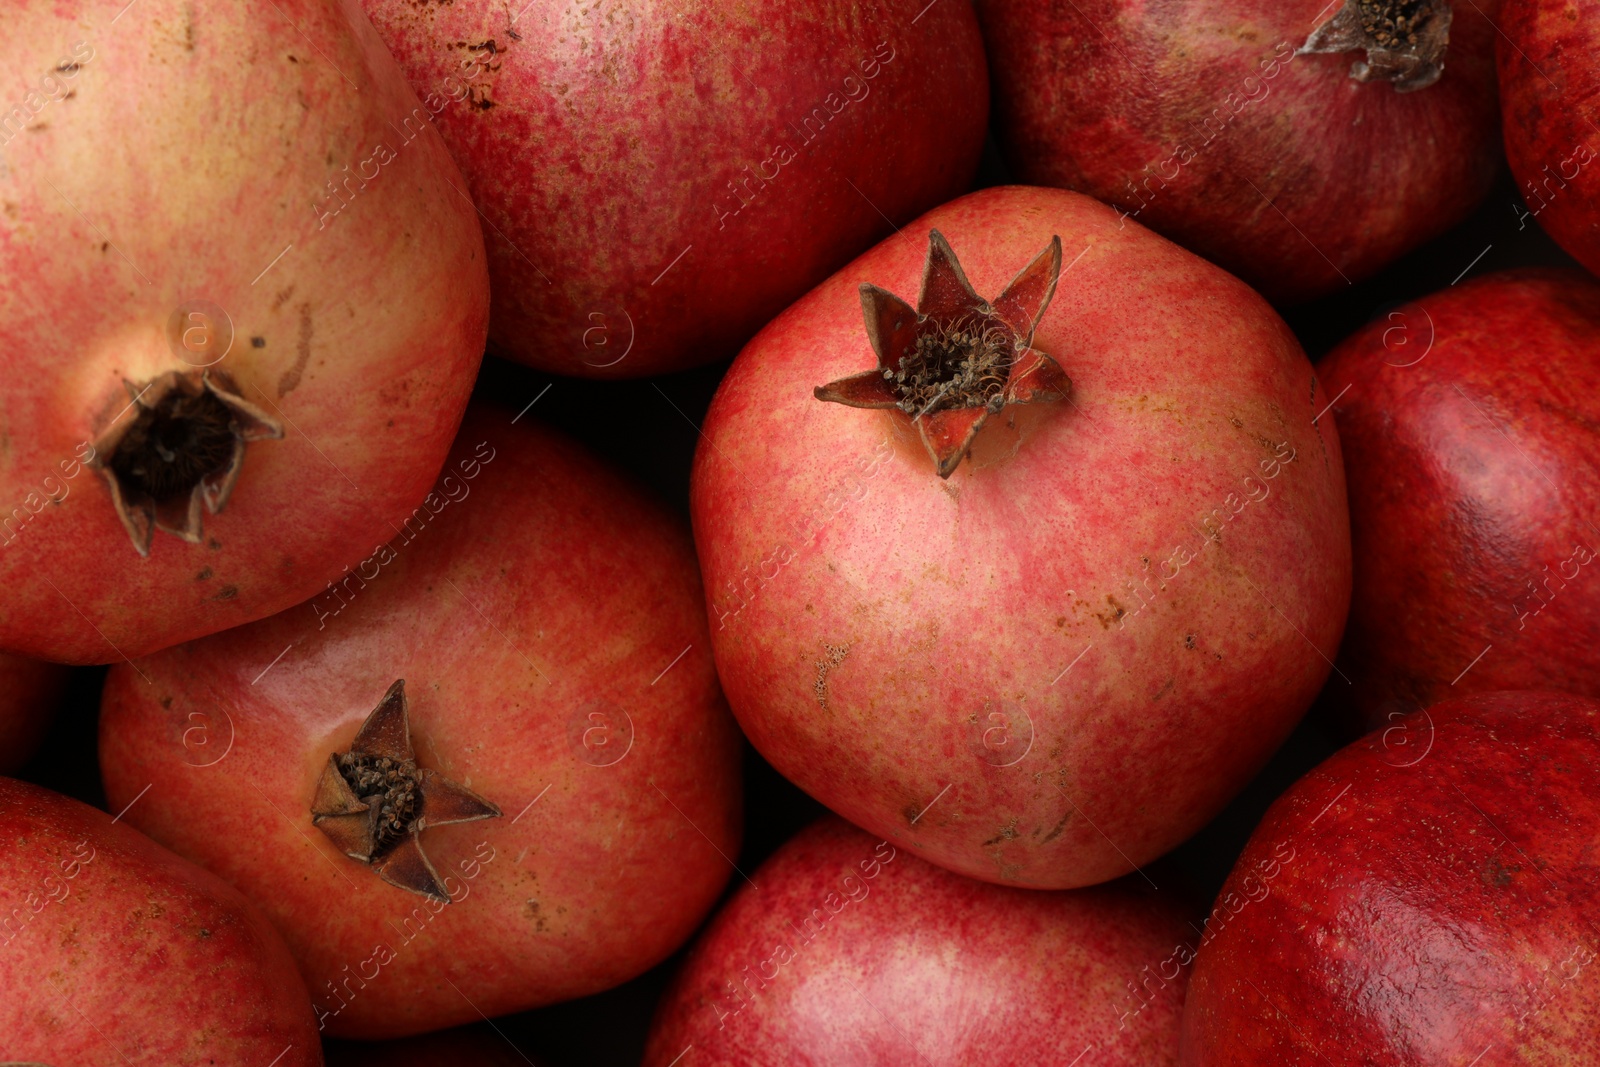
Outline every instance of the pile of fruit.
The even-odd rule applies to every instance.
[[[1262,1067],[1600,1064],[1600,8],[1600,0],[748,0],[15,0],[0,37],[0,775],[0,1029],[0,1067],[442,1065]]]

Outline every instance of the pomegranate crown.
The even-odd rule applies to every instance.
[[[879,366],[814,388],[816,399],[862,408],[895,409],[912,420],[941,477],[948,478],[968,453],[986,419],[1008,405],[1064,399],[1070,394],[1071,381],[1053,358],[1031,347],[1034,333],[1055,292],[1061,269],[1061,242],[1057,236],[1011,282],[991,304],[976,295],[947,239],[937,230],[932,230],[917,309],[881,287],[865,283],[859,288],[867,332]]]

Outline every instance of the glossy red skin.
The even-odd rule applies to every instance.
[[[1357,564],[1349,627],[1339,663],[1352,684],[1340,687],[1367,730],[1461,692],[1550,687],[1600,697],[1600,560],[1582,566],[1576,547],[1600,554],[1600,331],[1600,286],[1577,272],[1530,271],[1495,274],[1426,297],[1356,332],[1318,367],[1330,394],[1344,393],[1335,405],[1349,476],[1352,534]]]
[[[498,355],[566,376],[621,378],[665,373],[730,356],[762,325],[889,229],[971,187],[988,119],[988,83],[983,46],[969,0],[741,0],[737,3],[669,0],[619,10],[575,0],[533,0],[525,5],[418,4],[408,0],[362,0],[366,9],[424,100],[433,92],[438,124],[484,214],[493,285],[490,346]],[[860,66],[881,43],[890,61],[868,79]],[[825,110],[821,131],[799,125],[819,106]]]
[[[329,1042],[323,1047],[328,1067],[526,1067],[530,1064],[540,1067],[540,1060],[530,1060],[522,1050],[489,1027],[481,1025],[383,1042]]]
[[[1600,941],[1594,918],[1600,898],[1594,855],[1600,829],[1593,770],[1600,757],[1600,703],[1564,693],[1482,693],[1436,705],[1340,751],[1293,787],[1269,811],[1226,883],[1194,966],[1183,1022],[1183,1067],[1261,1064],[1301,1067],[1332,1062],[1387,1067],[1440,1064],[1511,1067],[1594,1063],[1600,1055],[1600,996],[1591,970]],[[1247,891],[1243,876],[1275,863],[1277,877]]]
[[[1107,880],[1167,850],[1206,823],[1255,772],[1292,728],[1328,672],[1338,642],[1349,596],[1349,539],[1337,438],[1331,420],[1310,421],[1327,402],[1291,332],[1259,297],[1230,276],[1085,197],[1059,190],[1012,187],[977,192],[930,213],[853,263],[769,325],[736,359],[708,412],[693,474],[692,508],[720,676],[747,737],[779,771],[844,817],[931,861],[976,878],[1040,888],[1067,888]],[[1016,429],[995,418],[948,482],[940,479],[905,415],[817,402],[812,387],[874,366],[857,289],[867,281],[915,300],[931,227],[947,235],[978,293],[990,299],[1057,234],[1069,262],[1033,346],[1059,359],[1075,385],[1072,403],[1015,408]],[[1016,708],[1015,737],[1031,715],[1033,746],[1009,766],[998,766],[981,746],[1004,701]],[[1296,459],[1259,478],[1280,444]],[[1148,568],[1151,591],[1136,599],[1127,586]],[[818,681],[830,645],[850,651]],[[1206,519],[1222,532],[1213,545],[1196,525]],[[1249,503],[1246,476],[1266,495]]]
[[[1192,958],[1194,938],[1180,911],[1123,884],[1067,893],[1040,893],[995,886],[952,875],[830,816],[804,831],[752,875],[696,943],[658,1008],[644,1060],[645,1067],[666,1067],[692,1043],[692,1062],[709,1067],[857,1067],[1066,1064],[1090,1050],[1084,1061],[1114,1067],[1172,1067],[1176,1062],[1178,1023],[1187,971],[1173,956]],[[1154,977],[1166,960],[1169,981]]]
[[[1594,273],[1600,274],[1600,137],[1593,118],[1600,110],[1600,4],[1590,0],[1564,0],[1560,4],[1507,0],[1499,24],[1505,34],[1497,47],[1506,152],[1529,211],[1562,248]]]
[[[48,1063],[54,1067],[198,1067],[215,1064],[268,1064],[319,1067],[323,1061],[306,990],[282,941],[262,914],[232,888],[99,810],[24,782],[0,779],[0,982],[0,1053],[7,1061]]]
[[[236,884],[278,924],[296,955],[329,1036],[395,1038],[583,995],[620,983],[660,961],[691,935],[728,877],[739,839],[739,741],[716,684],[690,539],[662,510],[563,438],[498,408],[470,412],[450,467],[488,440],[494,455],[454,502],[418,533],[338,615],[319,618],[315,603],[112,670],[102,706],[100,754],[109,804],[120,805],[154,783],[126,818],[157,839]],[[430,916],[426,899],[384,883],[369,868],[340,854],[311,822],[310,805],[330,753],[344,750],[389,684],[405,678],[418,762],[498,803],[502,818],[429,828],[421,841],[457,902]],[[614,765],[587,763],[569,736],[570,721],[599,699],[631,714],[634,746]],[[222,757],[203,746],[221,747],[232,722],[232,748]]]
[[[1088,192],[1245,279],[1277,304],[1295,303],[1346,288],[1465,218],[1488,191],[1500,161],[1492,29],[1481,11],[1494,15],[1497,5],[1456,2],[1443,76],[1428,88],[1398,95],[1387,82],[1357,83],[1347,72],[1363,54],[1294,55],[1315,27],[1338,12],[1339,0],[1141,2],[1137,0],[987,0],[979,6],[995,80],[997,136],[1019,180]]]
[[[5,148],[0,175],[0,368],[7,384],[0,414],[0,583],[7,591],[0,648],[67,663],[111,663],[263,617],[310,597],[351,560],[352,549],[387,533],[427,492],[450,445],[482,355],[489,304],[482,236],[471,206],[450,187],[462,181],[442,144],[430,135],[404,144],[392,128],[418,103],[354,2],[283,0],[265,13],[219,0],[145,0],[92,29],[73,5],[32,0],[8,10],[0,69],[43,76],[81,39],[94,53],[66,85],[73,97],[49,103]],[[82,464],[91,443],[129,404],[124,378],[139,382],[210,359],[181,360],[168,337],[169,318],[193,297],[220,305],[234,324],[234,345],[213,368],[231,374],[244,397],[284,422],[285,438],[249,444],[241,476],[222,515],[204,515],[204,544],[158,532],[144,560],[114,513],[106,482]],[[397,155],[325,228],[318,228],[329,181],[356,172],[381,140]]]
[[[0,652],[0,773],[12,773],[25,764],[43,739],[67,681],[68,669],[57,665]]]

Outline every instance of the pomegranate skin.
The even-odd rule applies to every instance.
[[[41,743],[66,685],[69,670],[61,666],[0,652],[0,774],[13,773],[27,762]]]
[[[9,1062],[42,1062],[58,1067],[193,1067],[229,1063],[320,1067],[323,1061],[306,990],[281,939],[264,917],[231,887],[94,808],[26,783],[0,778],[0,912],[0,989],[0,1054]]]
[[[1556,693],[1501,692],[1451,699],[1347,747],[1309,774],[1274,804],[1248,844],[1206,924],[1183,1012],[1182,1067],[1280,1064],[1289,1067],[1347,1063],[1376,1067],[1563,1067],[1600,1060],[1600,998],[1591,968],[1600,944],[1593,921],[1600,898],[1593,853],[1600,831],[1594,769],[1600,761],[1600,703]]]
[[[327,1035],[368,1039],[406,1036],[599,991],[644,972],[688,938],[724,886],[739,839],[739,741],[716,684],[690,538],[673,519],[570,442],[505,410],[470,411],[438,501],[450,499],[383,563],[351,572],[377,576],[258,623],[113,668],[103,698],[99,754],[109,803],[123,805],[150,782],[153,787],[126,817],[141,829],[238,886],[279,926],[299,962]],[[312,821],[311,808],[330,754],[346,752],[362,723],[395,679],[405,679],[417,762],[499,806],[502,817],[426,828],[420,839],[454,903],[439,905],[382,881],[368,866],[344,856]]]
[[[485,217],[492,283],[491,348],[497,355],[562,375],[616,379],[661,374],[732,356],[765,322],[896,225],[971,187],[988,119],[988,80],[982,41],[969,0],[714,0],[662,0],[620,11],[571,0],[537,0],[512,7],[363,0],[365,8],[431,111]]]
[[[1600,697],[1600,561],[1600,533],[1592,524],[1600,509],[1600,285],[1576,271],[1518,271],[1491,275],[1425,297],[1356,332],[1325,359],[1318,370],[1335,402],[1347,464],[1356,570],[1350,618],[1339,664],[1353,684],[1339,688],[1365,731],[1451,696],[1471,692],[1549,687]]]
[[[791,840],[741,887],[697,941],[658,1007],[644,1059],[644,1067],[667,1067],[692,1044],[694,1061],[707,1067],[890,1067],[911,1062],[936,1067],[986,1063],[999,1067],[1072,1062],[1074,1055],[1107,1067],[1174,1067],[1179,1019],[1194,937],[1180,911],[1122,885],[1059,893],[1030,892],[971,881],[919,860],[830,816]]]
[[[1500,163],[1494,60],[1493,4],[1455,3],[1443,75],[1435,85],[1402,94],[1383,81],[1356,82],[1348,70],[1363,54],[1295,54],[1315,28],[1339,11],[1339,0],[1136,3],[1129,0],[987,0],[978,6],[995,78],[996,130],[1004,152],[1021,181],[1085,191],[1234,273],[1282,306],[1344,289],[1466,218],[1487,193]]]
[[[1332,420],[1312,421],[1327,401],[1289,328],[1244,284],[1084,196],[1054,189],[1011,187],[977,192],[931,212],[854,262],[770,324],[737,358],[711,404],[692,476],[692,515],[706,581],[717,666],[731,705],[752,744],[782,773],[841,816],[923,858],[975,878],[1035,888],[1069,888],[1114,878],[1177,844],[1215,815],[1287,735],[1326,677],[1349,603],[1350,559],[1343,473]],[[1073,382],[1072,403],[1009,408],[983,429],[971,456],[943,481],[903,415],[818,402],[812,387],[874,366],[857,286],[869,282],[906,297],[918,293],[929,228],[945,233],[978,293],[989,300],[1057,234],[1067,263],[1033,346],[1059,360]]]
[[[450,446],[482,356],[489,308],[481,229],[445,147],[429,135],[407,142],[395,126],[418,102],[353,1],[283,0],[262,12],[222,0],[158,0],[88,17],[80,4],[28,0],[8,6],[0,67],[55,87],[29,96],[41,109],[0,132],[0,370],[6,378],[0,444],[0,648],[68,664],[118,662],[269,615],[306,599],[339,573],[354,548],[387,535],[426,494]],[[116,514],[106,478],[86,465],[99,434],[134,420],[126,381],[142,387],[172,371],[229,375],[242,397],[282,424],[283,438],[247,443],[241,474],[220,514],[203,510],[200,544],[157,531],[144,559]]]
[[[1600,110],[1600,4],[1591,0],[1564,0],[1560,4],[1506,0],[1499,24],[1505,33],[1497,47],[1506,152],[1527,207],[1516,209],[1523,227],[1531,214],[1564,250],[1594,273],[1600,274],[1600,169],[1600,136],[1592,119]]]

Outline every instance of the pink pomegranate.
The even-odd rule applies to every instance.
[[[1277,801],[1252,837],[1205,925],[1183,1015],[1183,1067],[1234,1067],[1239,1064],[1323,1067],[1330,1062],[1400,1067],[1440,1064],[1504,1067],[1589,1064],[1600,1060],[1600,986],[1595,985],[1597,884],[1593,856],[1600,825],[1593,770],[1600,758],[1600,702],[1563,694],[1501,691],[1454,699],[1399,721],[1334,755]]]
[[[801,833],[754,873],[696,943],[658,1009],[644,1062],[647,1067],[666,1067],[687,1049],[702,1067],[784,1067],[823,1063],[845,1067],[1071,1063],[1075,1056],[1106,1067],[1170,1067],[1176,1063],[1179,1014],[1195,939],[1178,910],[1119,885],[1060,894],[1029,892],[970,881],[909,856],[837,819],[828,818]]]
[[[53,1067],[200,1067],[223,1063],[321,1067],[322,1057],[306,989],[283,942],[260,912],[230,887],[102,812],[33,785],[0,778],[0,931],[0,1055],[17,1064],[49,1063]]]
[[[43,739],[67,681],[68,669],[57,665],[0,652],[0,773],[13,773],[26,763]]]
[[[1345,288],[1464,219],[1487,193],[1500,162],[1493,53],[1497,4],[1434,0],[1244,0],[1141,4],[1120,0],[984,0],[979,6],[995,80],[997,131],[1007,157],[1022,180],[1083,191],[1116,206],[1121,220],[1135,219],[1237,274],[1277,303],[1295,303]]]
[[[1600,170],[1600,132],[1594,123],[1600,109],[1600,6],[1595,0],[1567,0],[1560,4],[1542,4],[1525,0],[1506,0],[1500,26],[1505,31],[1497,46],[1503,111],[1505,148],[1526,206],[1517,210],[1521,229],[1532,216],[1564,249],[1594,273],[1600,273]]]
[[[236,4],[146,0],[85,19],[80,5],[28,0],[8,10],[0,57],[22,104],[0,103],[0,369],[7,382],[0,429],[0,583],[7,591],[0,648],[67,663],[111,663],[253,620],[302,601],[326,584],[359,546],[390,535],[435,479],[469,394],[486,333],[487,287],[481,232],[445,148],[430,131],[404,125],[418,101],[361,13],[340,0],[277,0],[262,11]]]
[[[1319,367],[1340,425],[1349,473],[1351,520],[1356,566],[1350,623],[1339,663],[1353,684],[1341,688],[1367,730],[1455,694],[1547,686],[1600,697],[1600,529],[1600,308],[1600,286],[1575,271],[1494,274],[1426,297],[1370,324],[1345,341]]]
[[[1170,848],[1213,817],[1286,736],[1327,675],[1348,606],[1350,563],[1342,465],[1326,398],[1288,327],[1244,284],[1084,196],[1057,190],[1014,187],[977,192],[931,212],[844,269],[770,324],[737,358],[709,410],[693,473],[692,504],[719,673],[745,734],[776,768],[830,808],[892,844],[969,876],[1015,885],[1060,889],[1112,879]]]
[[[101,717],[101,760],[109,802],[120,806],[151,787],[127,818],[163,843],[221,875],[258,903],[284,933],[311,988],[319,1024],[329,1035],[379,1039],[417,1033],[598,991],[643,972],[686,940],[724,886],[739,839],[738,736],[717,688],[688,531],[567,441],[508,412],[486,408],[469,414],[443,480],[401,530],[320,597],[274,617],[112,669]]]
[[[499,355],[560,374],[610,378],[664,373],[728,356],[774,315],[895,225],[969,188],[988,121],[988,89],[983,47],[969,0],[766,0],[739,4],[670,0],[622,9],[550,0],[501,5],[362,0],[462,168],[484,218],[493,280],[492,349]]]

